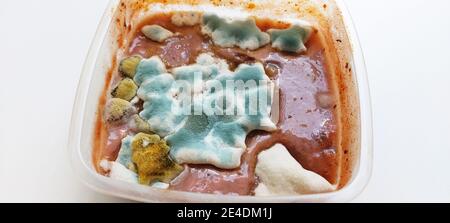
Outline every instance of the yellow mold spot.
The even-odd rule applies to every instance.
[[[136,165],[140,184],[149,185],[156,182],[170,183],[170,182],[183,171],[183,167],[172,161],[169,156],[169,147],[164,140],[163,140],[157,135],[151,135],[143,133],[139,133],[134,138],[131,145],[132,151],[132,160]]]

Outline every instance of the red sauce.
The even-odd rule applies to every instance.
[[[172,189],[179,190],[197,192],[234,194],[245,195],[251,194],[257,182],[254,172],[258,153],[278,143],[285,145],[290,152],[305,168],[321,175],[332,183],[336,183],[338,176],[338,163],[335,121],[333,108],[322,108],[318,106],[316,96],[325,92],[332,94],[329,87],[323,52],[319,39],[315,36],[309,42],[308,46],[309,50],[305,55],[289,55],[273,51],[269,46],[249,54],[265,64],[272,63],[279,67],[280,73],[271,78],[279,81],[280,91],[280,120],[278,124],[279,131],[272,133],[258,131],[251,133],[247,138],[248,149],[243,158],[243,163],[240,169],[229,171],[219,170],[213,167],[205,166],[190,166],[180,180],[174,182]]]
[[[277,52],[269,46],[264,47],[256,51],[246,51],[234,48],[225,49],[214,46],[209,38],[201,34],[200,27],[175,27],[170,21],[170,15],[160,15],[144,21],[138,29],[145,25],[152,24],[158,24],[178,34],[162,43],[157,43],[147,39],[142,33],[137,32],[128,49],[128,55],[138,54],[146,58],[159,55],[168,67],[175,67],[194,63],[198,55],[205,52],[212,52],[218,57],[225,59],[234,67],[241,63],[248,63],[259,62],[263,63],[270,78],[279,81],[280,91],[280,119],[277,131],[272,133],[257,131],[251,133],[247,138],[247,151],[242,158],[242,164],[240,168],[233,170],[222,170],[208,165],[187,165],[185,170],[171,185],[171,189],[183,191],[240,195],[250,195],[258,182],[254,172],[258,153],[278,143],[285,145],[295,159],[305,168],[319,174],[332,183],[337,183],[339,175],[338,170],[339,164],[336,119],[333,89],[331,89],[329,73],[327,69],[323,43],[321,42],[318,34],[314,34],[307,44],[308,50],[305,54],[300,55]],[[118,127],[108,129],[109,135],[103,156],[109,160],[114,160],[120,147],[120,139],[126,136],[128,130]],[[286,24],[263,21],[257,21],[258,26],[263,30],[270,28],[285,28]]]

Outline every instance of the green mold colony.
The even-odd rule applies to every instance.
[[[170,31],[158,25],[147,25],[149,26],[144,26],[141,31],[145,36],[153,41],[161,43],[165,41],[167,39],[175,35]]]
[[[202,29],[203,33],[210,36],[215,44],[221,47],[232,47],[237,46],[242,49],[255,50],[263,46],[268,44],[270,42],[270,38],[268,34],[263,32],[256,26],[256,22],[253,18],[249,18],[238,20],[229,20],[220,17],[214,14],[206,14],[203,16]]]
[[[135,78],[136,83],[141,83],[138,92],[138,97],[144,101],[144,108],[140,115],[144,120],[148,120],[152,131],[165,138],[171,148],[170,155],[177,163],[204,164],[210,164],[223,169],[231,169],[239,167],[242,154],[246,148],[245,139],[248,133],[254,130],[262,130],[271,131],[277,128],[270,118],[271,90],[267,85],[254,85],[245,89],[245,94],[235,94],[238,98],[233,102],[224,102],[226,97],[231,97],[225,87],[219,88],[204,89],[203,87],[197,88],[194,77],[198,74],[203,82],[199,86],[208,86],[210,82],[224,84],[228,81],[234,82],[239,81],[245,82],[251,80],[256,83],[260,81],[271,82],[266,75],[261,64],[241,65],[233,72],[229,70],[225,61],[216,59],[206,53],[197,58],[197,64],[176,68],[169,74],[161,60],[157,56],[144,60],[139,64]],[[268,97],[264,108],[256,110],[256,113],[251,113],[249,99],[264,95]],[[230,115],[215,115],[223,109],[218,109],[220,104],[224,105],[224,109],[231,108],[245,109],[245,111],[232,111]],[[207,115],[205,111],[199,114],[194,114],[198,107],[203,109],[206,105],[217,109]],[[183,106],[184,96],[190,97],[192,95],[203,100],[194,100],[187,106]],[[180,80],[192,87],[189,92],[183,92],[178,84]]]
[[[272,47],[281,51],[289,52],[294,53],[301,53],[306,52],[307,49],[305,45],[306,42],[309,38],[312,32],[312,27],[298,24],[293,24],[290,28],[282,30],[280,29],[271,29],[268,31],[271,37]]]

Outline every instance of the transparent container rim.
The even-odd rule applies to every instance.
[[[329,193],[308,195],[264,197],[244,196],[214,195],[155,189],[147,186],[131,184],[114,180],[96,173],[91,166],[82,159],[80,145],[87,95],[96,60],[101,48],[103,41],[108,33],[108,29],[119,0],[110,0],[110,1],[101,20],[90,48],[81,74],[73,109],[68,145],[71,164],[77,176],[89,187],[98,192],[114,196],[142,202],[224,202],[228,203],[241,202],[269,203],[274,202],[286,203],[297,202],[343,202],[350,201],[360,194],[368,183],[372,173],[373,159],[373,137],[371,101],[369,86],[364,57],[353,21],[346,6],[345,0],[336,0],[337,5],[341,11],[353,51],[353,66],[357,84],[360,107],[361,144],[360,149],[360,156],[355,168],[354,176],[347,186],[337,191]]]

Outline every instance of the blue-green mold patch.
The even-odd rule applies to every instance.
[[[240,65],[234,72],[230,71],[225,61],[214,58],[208,54],[203,54],[198,57],[196,64],[175,68],[169,74],[160,59],[156,57],[141,61],[134,80],[141,85],[138,91],[138,97],[144,101],[144,106],[140,116],[149,122],[152,131],[165,138],[170,148],[170,155],[177,163],[202,164],[210,164],[220,168],[231,169],[239,167],[242,155],[246,148],[245,141],[247,134],[254,130],[262,130],[271,131],[277,128],[270,118],[270,111],[272,100],[271,87],[272,83],[266,75],[262,64]],[[234,95],[233,91],[228,91],[225,84],[229,82],[236,83],[240,82],[245,83],[253,81],[254,85],[244,85],[244,93]],[[250,103],[251,99],[259,98],[262,94],[268,99],[259,105],[259,109],[252,109],[254,104]],[[212,110],[203,110],[196,114],[197,108],[212,108]],[[228,97],[233,97],[237,100],[224,101]],[[180,83],[184,83],[191,87],[180,87]],[[184,100],[193,96],[191,101]],[[222,107],[226,109],[218,109]]]
[[[210,36],[215,44],[221,47],[232,47],[237,46],[242,49],[255,50],[261,47],[270,43],[270,36],[266,33],[262,32],[256,25],[255,19],[250,17],[243,19],[230,19],[222,18],[215,14],[204,14],[202,21],[202,32],[205,34]]]
[[[174,33],[158,25],[147,25],[149,26],[144,26],[141,31],[146,37],[156,42],[162,43],[163,42],[167,39],[175,35],[174,34]]]
[[[307,49],[305,44],[311,35],[312,31],[312,27],[308,25],[298,24],[292,24],[290,28],[286,29],[272,29],[268,30],[269,35],[270,33],[272,43],[272,47],[281,51],[289,52],[294,53],[304,53]]]

